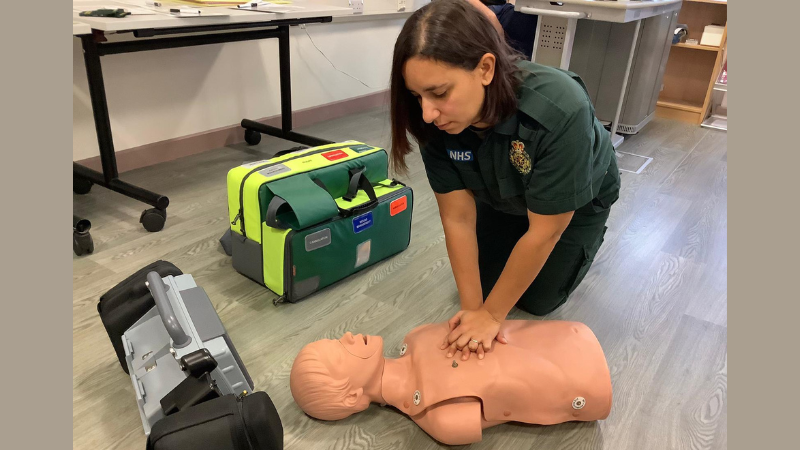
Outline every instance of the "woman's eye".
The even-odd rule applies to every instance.
[[[446,90],[440,93],[434,93],[434,96],[437,98],[442,98],[449,92]]]

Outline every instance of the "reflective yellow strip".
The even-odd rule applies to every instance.
[[[251,174],[245,182],[244,191],[244,208],[245,232],[248,238],[261,244],[261,224],[264,219],[260,208],[258,192],[262,184],[289,176],[331,166],[384,150],[378,146],[360,153],[349,148],[335,149],[343,152],[348,156],[330,161],[319,152],[305,157],[299,157],[301,155],[347,144],[351,146],[368,145],[357,141],[350,142],[336,143],[307,149],[256,163],[249,163],[229,170],[228,179],[229,217],[231,222],[235,221],[239,211],[239,189],[243,178],[258,165],[282,163],[291,170],[266,177],[258,172]],[[240,233],[240,224],[230,225],[233,232]]]
[[[267,226],[266,223],[262,223],[263,239],[262,252],[263,250],[263,260],[264,282],[268,288],[279,295],[284,295],[284,275],[285,245],[287,236],[290,230],[281,230]]]

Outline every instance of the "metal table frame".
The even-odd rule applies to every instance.
[[[99,185],[154,207],[143,212],[141,222],[147,214],[162,216],[163,220],[158,219],[142,222],[148,231],[158,231],[163,228],[169,203],[168,197],[126,182],[120,179],[117,167],[101,62],[101,56],[174,48],[275,38],[279,40],[280,94],[282,128],[269,126],[252,120],[243,119],[241,125],[246,129],[311,146],[333,143],[327,140],[294,132],[292,126],[290,52],[289,43],[289,27],[302,24],[332,22],[332,15],[308,18],[279,20],[264,22],[207,25],[181,27],[140,29],[131,31],[136,38],[147,38],[174,35],[170,37],[117,42],[106,42],[102,31],[95,30],[90,34],[78,35],[81,39],[102,168],[102,173],[73,162],[74,177],[81,181]],[[190,34],[190,33],[213,33],[215,34]]]
[[[625,137],[617,134],[618,125],[630,76],[631,68],[642,20],[657,15],[679,10],[681,6],[681,1],[673,0],[631,1],[605,2],[582,0],[563,0],[559,2],[552,2],[541,0],[517,0],[515,8],[520,13],[559,18],[566,22],[566,27],[559,67],[567,71],[569,67],[577,21],[581,19],[624,23],[635,21],[635,27],[628,56],[626,68],[620,93],[610,131],[613,145],[616,150],[623,142]],[[536,61],[536,55],[540,42],[540,34],[543,21],[538,19],[534,43],[532,61]]]

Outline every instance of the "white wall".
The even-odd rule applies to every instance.
[[[116,151],[237,124],[244,118],[257,119],[280,114],[278,39],[265,40],[152,51],[101,57],[112,129]],[[334,69],[299,27],[291,27],[292,100],[295,111],[388,89],[393,46],[405,19],[307,25],[307,30],[314,42],[338,68],[362,80],[369,88]],[[75,37],[73,49],[73,161],[99,155],[80,41]]]

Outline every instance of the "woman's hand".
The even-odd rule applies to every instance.
[[[449,347],[447,356],[451,357],[458,352],[462,353],[462,360],[468,360],[472,352],[476,352],[479,359],[483,359],[485,352],[491,350],[495,339],[504,344],[508,342],[500,331],[502,322],[494,317],[482,307],[476,310],[461,310],[447,322],[451,330],[440,347],[443,350]]]

